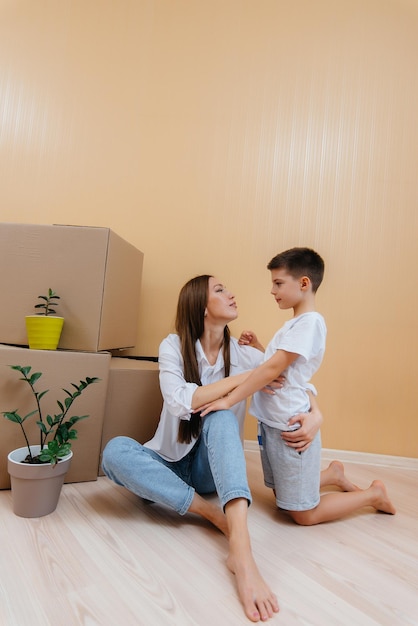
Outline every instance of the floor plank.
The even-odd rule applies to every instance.
[[[167,626],[241,625],[248,623],[237,598],[233,577],[225,566],[226,540],[216,529],[193,515],[181,517],[161,507],[145,503],[101,476],[97,481],[64,485],[57,511],[40,519],[24,519],[13,515],[10,491],[0,492],[0,623],[4,626],[121,626]],[[365,509],[342,520],[312,527],[298,527],[276,509],[270,491],[264,487],[258,451],[246,450],[248,474],[254,502],[248,514],[254,553],[262,573],[278,596],[282,611],[268,623],[287,626],[418,626],[418,473],[417,469],[349,462],[346,466],[347,473],[360,487],[367,487],[374,478],[383,479],[398,511],[394,517]]]

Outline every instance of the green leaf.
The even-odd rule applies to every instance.
[[[60,448],[57,454],[57,456],[61,458],[68,455],[70,453],[71,449],[71,444],[69,443],[64,443]]]
[[[25,376],[27,376],[31,370],[31,366],[27,366],[11,365],[11,369],[17,370]]]
[[[100,381],[101,381],[101,379],[97,377],[91,377],[93,378],[88,377],[87,376],[86,381],[88,385],[96,383]]]
[[[64,399],[65,407],[67,410],[71,405],[73,401],[73,399],[72,397],[68,397]]]
[[[79,421],[83,419],[85,419],[89,417],[89,415],[85,415],[81,416],[73,416],[69,419],[67,423],[73,425]]]
[[[2,412],[3,416],[7,419],[12,422],[21,424],[23,420],[22,419],[18,414],[15,409],[15,411],[9,412]]]
[[[32,374],[29,379],[30,384],[33,386],[42,375],[42,373],[38,372],[36,372]]]
[[[34,410],[32,411],[26,415],[25,416],[22,420],[22,422],[26,421],[29,418],[36,414],[38,414],[38,410]]]
[[[46,435],[48,432],[46,427],[44,423],[40,421],[38,421],[36,422],[38,426],[42,432],[42,433]]]

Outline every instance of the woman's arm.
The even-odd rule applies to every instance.
[[[184,377],[183,364],[178,337],[170,334],[160,345],[159,356],[159,372],[160,386],[163,397],[171,413],[179,417],[189,416],[191,411],[201,406],[229,393],[238,385],[245,381],[253,370],[249,369],[243,372],[207,385],[201,386],[186,381]]]
[[[198,387],[195,391],[192,398],[192,409],[194,410],[230,393],[235,388],[246,380],[251,373],[251,369],[242,373],[227,377],[219,381]]]

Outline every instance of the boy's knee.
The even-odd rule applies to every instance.
[[[314,525],[316,522],[313,513],[314,510],[307,510],[303,511],[288,511],[288,513],[295,523],[299,525],[306,526]]]

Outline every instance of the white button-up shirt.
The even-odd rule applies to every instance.
[[[181,443],[177,441],[179,425],[181,419],[189,420],[191,415],[192,397],[198,385],[194,383],[186,382],[184,378],[182,357],[179,337],[175,334],[171,334],[160,343],[159,354],[160,386],[164,401],[159,423],[154,437],[144,445],[149,448],[154,450],[168,461],[177,461],[184,457],[193,447],[195,440],[190,443]],[[263,360],[263,352],[249,346],[240,346],[235,338],[231,337],[230,346],[230,375],[235,375],[257,367]],[[223,353],[220,349],[215,365],[209,365],[199,339],[196,343],[196,352],[200,377],[203,386],[218,381],[225,377]],[[240,426],[241,438],[243,435],[243,426],[247,402],[243,400],[230,408],[237,417]]]

